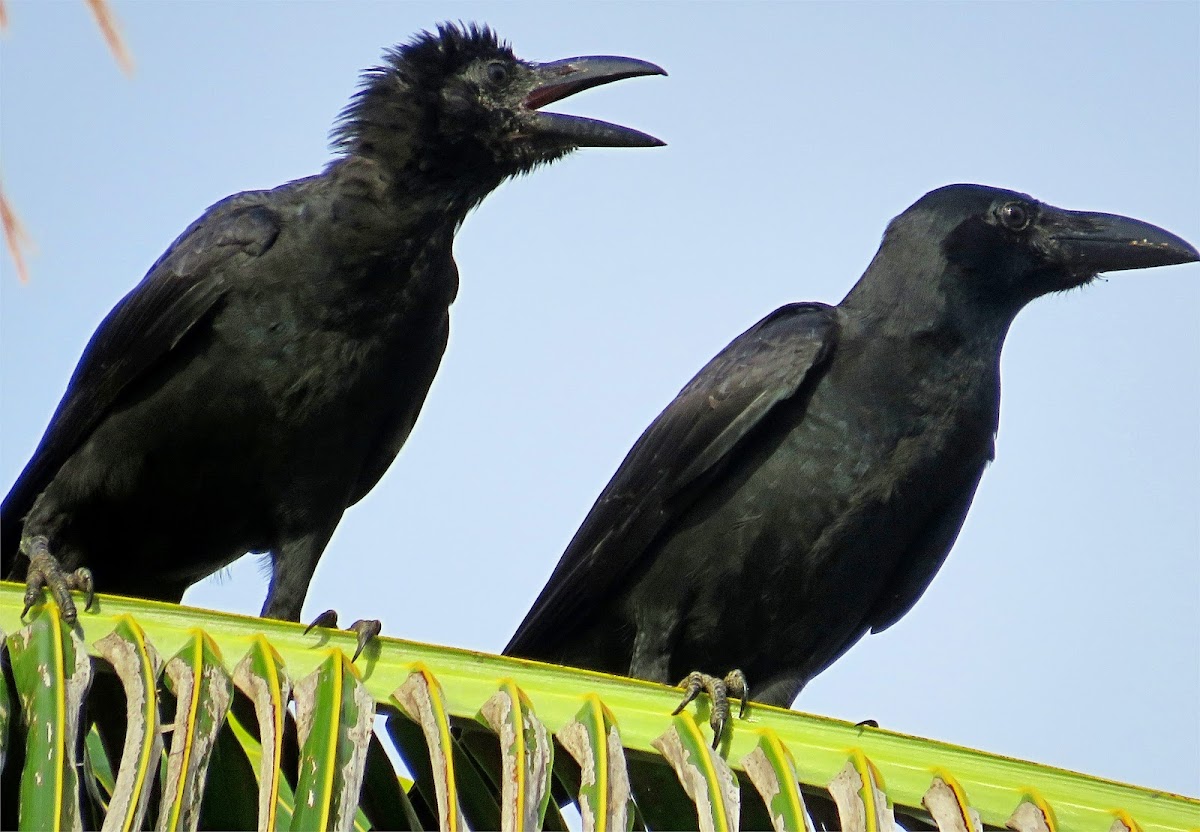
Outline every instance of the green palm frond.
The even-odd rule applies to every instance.
[[[677,689],[585,671],[386,638],[376,642],[352,665],[353,635],[324,630],[305,635],[300,625],[101,595],[98,612],[82,614],[74,631],[63,626],[51,601],[20,620],[23,588],[0,585],[0,627],[7,635],[0,709],[1,820],[28,828],[212,828],[370,829],[377,828],[564,829],[564,808],[573,802],[586,829],[683,828],[730,830],[741,828],[889,830],[895,828],[1066,830],[1177,832],[1200,829],[1200,802],[928,740],[757,704],[731,726],[717,751],[709,749],[706,706],[672,717]],[[397,773],[392,756],[403,759],[408,773]],[[374,731],[376,716],[386,716],[386,730]]]

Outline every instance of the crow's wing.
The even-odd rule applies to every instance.
[[[809,303],[783,306],[750,328],[710,361],[681,391],[637,441],[575,535],[542,592],[504,652],[537,658],[546,646],[559,640],[596,605],[603,602],[638,564],[655,539],[695,498],[698,484],[714,474],[739,444],[751,434],[775,405],[795,395],[807,379],[824,364],[837,342],[837,322],[834,307]]]
[[[269,206],[274,193],[260,191],[237,194],[213,205],[177,239],[150,269],[141,282],[115,306],[95,331],[68,384],[67,389],[37,449],[0,507],[0,575],[8,575],[17,551],[24,517],[67,459],[81,446],[127,387],[160,362],[193,327],[216,307],[228,288],[230,268],[238,257],[255,258],[269,249],[279,234],[280,218]]]

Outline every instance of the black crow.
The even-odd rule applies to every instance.
[[[605,122],[542,111],[541,107],[595,85],[664,71],[645,61],[619,57],[581,57],[540,64],[521,60],[488,27],[444,25],[386,53],[383,65],[370,69],[332,134],[338,156],[322,173],[269,190],[238,193],[215,204],[182,234],[94,333],[37,450],[7,496],[0,512],[0,574],[28,582],[27,609],[48,585],[69,622],[77,616],[68,588],[103,591],[177,602],[187,587],[248,552],[270,553],[272,575],[262,615],[297,621],[316,565],[345,509],[365,496],[385,472],[411,432],[443,355],[458,278],[451,243],[466,214],[506,178],[532,170],[580,147],[648,147],[663,143],[641,132]]]
[[[889,224],[875,259],[841,304],[795,303],[776,310],[733,341],[692,379],[635,444],[572,540],[505,653],[688,687],[683,705],[704,688],[712,695],[715,742],[728,715],[726,691],[746,698],[746,678],[757,701],[787,707],[807,683],[867,633],[888,629],[916,603],[945,559],[961,527],[993,448],[999,413],[1000,355],[1005,336],[1016,314],[1033,298],[1087,284],[1100,272],[1184,263],[1200,259],[1195,247],[1159,228],[1124,216],[1059,210],[1022,194],[976,185],[952,185],[930,192]],[[700,670],[732,671],[722,680]]]

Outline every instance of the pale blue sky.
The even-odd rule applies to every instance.
[[[132,81],[118,73],[81,2],[16,1],[0,51],[0,157],[5,187],[37,245],[30,285],[19,286],[9,261],[0,262],[0,488],[7,489],[37,442],[93,327],[184,227],[221,196],[314,173],[328,160],[327,129],[380,49],[447,18],[489,22],[531,60],[610,52],[659,62],[672,76],[629,80],[555,105],[560,110],[616,120],[664,138],[662,150],[590,150],[503,187],[466,221],[455,248],[463,280],[446,358],[410,442],[376,491],[346,515],[313,582],[305,614],[336,606],[346,619],[379,615],[389,635],[492,651],[502,648],[594,499],[640,431],[707,359],[760,316],[788,300],[839,301],[871,258],[886,222],[931,188],[964,180],[1019,189],[1061,207],[1128,213],[1200,243],[1200,3],[593,4],[115,3],[138,70]],[[1006,351],[999,451],[949,561],[915,610],[886,634],[867,638],[804,692],[797,707],[1192,795],[1200,789],[1200,266],[1131,273],[1034,304],[1015,323]],[[254,614],[266,589],[258,564],[249,560],[191,590],[188,602]]]

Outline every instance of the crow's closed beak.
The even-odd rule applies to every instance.
[[[1053,209],[1044,211],[1039,223],[1052,249],[1051,254],[1056,263],[1076,274],[1093,273],[1181,264],[1200,260],[1200,252],[1185,240],[1155,225],[1121,215]]]

